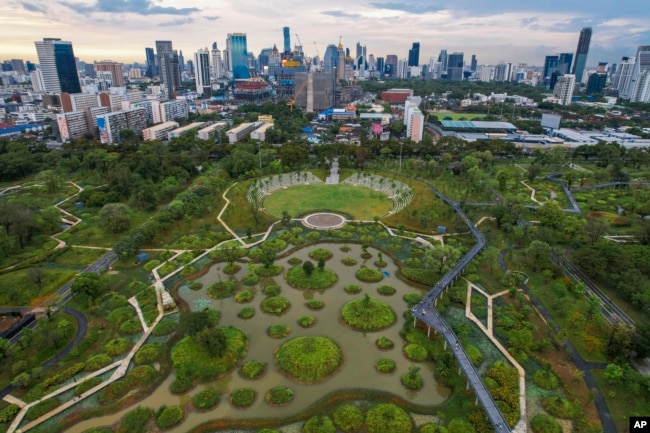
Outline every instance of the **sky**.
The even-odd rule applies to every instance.
[[[144,47],[155,47],[155,40],[172,40],[174,48],[182,51],[187,61],[198,48],[210,47],[214,41],[223,50],[227,33],[247,32],[248,49],[257,56],[262,48],[283,45],[282,27],[290,26],[292,47],[300,37],[306,55],[324,54],[327,44],[338,44],[339,38],[354,56],[357,41],[367,46],[367,53],[377,57],[395,54],[405,59],[413,42],[420,42],[420,64],[428,63],[430,57],[437,57],[441,49],[464,52],[466,63],[476,53],[479,64],[495,64],[501,61],[542,66],[545,56],[563,52],[575,52],[581,28],[591,26],[593,31],[587,66],[596,65],[599,61],[618,62],[622,56],[635,56],[637,45],[650,45],[650,0],[444,0],[327,0],[323,1],[287,0],[3,0],[0,4],[0,59],[20,58],[37,62],[34,41],[47,37],[55,37],[72,42],[76,56],[85,61],[109,59],[126,63],[144,62]]]

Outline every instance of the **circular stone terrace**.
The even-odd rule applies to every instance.
[[[338,214],[332,213],[316,213],[306,216],[302,221],[304,225],[309,228],[320,230],[336,229],[344,226],[347,220],[346,218]]]

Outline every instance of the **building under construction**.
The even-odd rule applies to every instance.
[[[236,100],[255,102],[265,100],[270,98],[272,94],[272,89],[269,83],[261,79],[252,79],[248,80],[239,80],[235,81],[234,96]]]
[[[323,73],[299,72],[294,75],[295,86],[294,105],[301,108],[307,112],[313,112],[325,110],[336,105],[337,101],[335,100],[337,87],[336,77],[333,72]]]

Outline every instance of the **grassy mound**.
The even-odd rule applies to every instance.
[[[365,331],[375,331],[387,328],[394,324],[396,320],[396,315],[392,308],[386,304],[367,295],[365,297],[351,301],[345,304],[341,311],[341,318],[346,324],[356,330]]]
[[[383,279],[383,275],[381,271],[375,269],[369,268],[361,268],[356,272],[355,276],[360,280],[364,282],[368,282],[373,283],[381,281]]]
[[[286,342],[279,347],[276,353],[276,357],[279,367],[287,374],[291,377],[305,383],[315,383],[323,380],[334,373],[342,363],[343,357],[340,349],[336,343],[330,338],[321,336],[306,336],[295,338]]]
[[[366,418],[366,429],[367,433],[383,433],[387,432],[394,433],[411,433],[413,430],[413,422],[408,414],[404,410],[393,404],[378,404],[370,409],[367,413]]]
[[[283,314],[288,310],[291,305],[289,300],[281,296],[274,296],[266,298],[262,301],[261,306],[262,310],[270,314],[278,315],[278,316]]]
[[[337,280],[337,276],[335,272],[327,268],[313,270],[309,276],[301,266],[296,266],[287,271],[287,282],[294,288],[305,290],[318,290],[325,289],[333,285]]]

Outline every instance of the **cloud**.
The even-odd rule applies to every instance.
[[[158,27],[168,27],[179,26],[192,23],[194,19],[190,17],[184,17],[186,18],[181,18],[171,21],[163,22],[158,24]]]
[[[22,5],[24,9],[28,10],[26,11],[35,12],[44,13],[47,11],[46,10],[36,5],[29,3],[23,3]]]
[[[209,21],[215,21],[219,19],[219,16],[204,16],[203,18]]]
[[[443,8],[435,5],[428,1],[417,4],[411,3],[386,2],[378,3],[376,2],[370,3],[370,6],[380,9],[385,9],[392,10],[401,11],[414,14],[431,13],[439,12],[445,8]]]
[[[360,18],[363,16],[360,14],[354,14],[348,13],[341,11],[324,11],[320,14],[341,18]]]
[[[187,8],[164,7],[154,5],[151,0],[96,0],[95,4],[90,6],[76,3],[64,2],[60,3],[83,14],[88,15],[96,12],[113,13],[132,13],[140,15],[187,15],[201,10],[195,7]]]
[[[531,25],[536,23],[539,20],[535,17],[529,17],[531,18],[526,18],[521,20],[521,24],[523,27],[527,27]]]

